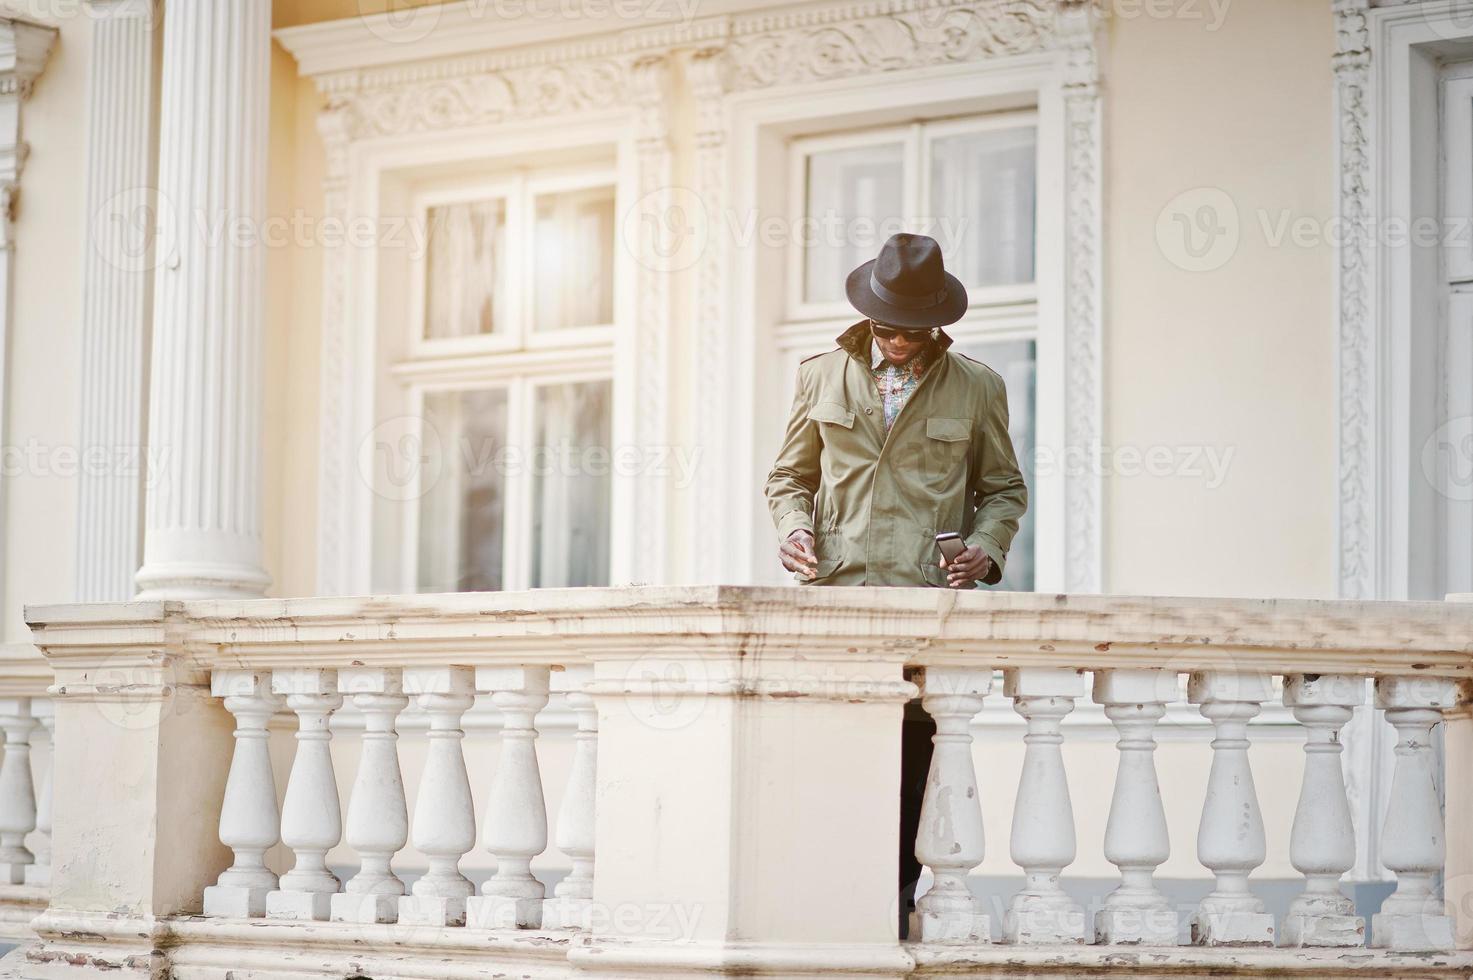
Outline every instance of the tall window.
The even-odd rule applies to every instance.
[[[849,270],[872,258],[889,235],[903,231],[930,235],[941,244],[947,269],[969,288],[968,316],[948,330],[957,351],[992,366],[1007,384],[1012,437],[1026,480],[1033,487],[1036,432],[1037,324],[1035,269],[1036,119],[1030,112],[990,114],[793,140],[790,150],[790,209],[798,220],[788,259],[786,322],[778,328],[778,341],[792,369],[800,358],[831,346],[833,335],[858,316],[845,300],[844,281]],[[1014,542],[1000,589],[1031,590],[1034,586],[1034,526],[1031,508]]]
[[[615,191],[610,172],[516,176],[437,188],[417,195],[415,209],[426,232],[425,247],[411,268],[408,356],[393,367],[420,419],[421,485],[406,518],[409,525],[406,574],[420,591],[490,590],[609,584]]]

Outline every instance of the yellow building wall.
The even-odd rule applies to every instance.
[[[1112,19],[1106,89],[1106,207],[1105,442],[1118,450],[1168,447],[1176,454],[1213,451],[1225,466],[1225,478],[1155,475],[1121,451],[1106,484],[1105,583],[1111,592],[1328,597],[1335,593],[1335,362],[1331,244],[1287,231],[1295,222],[1322,229],[1334,211],[1332,6],[1319,0],[1233,0],[1214,30],[1208,4],[1169,5],[1203,12],[1203,19],[1137,16]],[[1219,255],[1207,250],[1205,232],[1196,239],[1204,270],[1195,272],[1175,211],[1228,227],[1236,210],[1237,250],[1227,253],[1228,236],[1217,236]],[[1203,188],[1217,191],[1178,199],[1178,195]]]
[[[72,598],[75,547],[80,355],[81,264],[88,220],[84,198],[86,70],[91,25],[84,18],[72,17],[49,22],[61,32],[46,67],[22,110],[22,137],[31,145],[15,207],[15,257],[4,433],[0,469],[4,506],[0,537],[4,563],[3,641],[21,641],[30,638],[20,613],[23,603]],[[22,16],[37,4],[17,0],[0,4],[0,15]]]

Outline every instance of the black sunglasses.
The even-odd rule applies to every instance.
[[[918,334],[924,332],[924,328],[917,329],[894,327],[870,319],[871,332],[875,338],[889,340],[903,334]]]

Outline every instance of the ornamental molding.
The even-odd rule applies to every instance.
[[[685,48],[724,50],[730,72],[722,87],[728,92],[1031,53],[1060,46],[1079,10],[1095,6],[1090,0],[869,0],[862,2],[807,4],[779,10],[704,18],[677,25],[629,28],[603,34],[451,56],[412,58],[414,52],[434,45],[391,45],[364,26],[373,17],[279,30],[274,36],[297,59],[302,75],[313,77],[331,105],[354,104],[361,127],[353,135],[381,135],[493,123],[502,119],[608,108],[628,101],[632,67],[645,59]],[[323,69],[344,62],[344,35],[367,35],[348,47],[357,56],[352,66]],[[376,64],[388,51],[400,60],[388,65]],[[465,5],[455,5],[457,23],[466,19]]]
[[[730,52],[733,68],[732,87],[738,90],[812,82],[867,73],[916,68],[1029,53],[1047,47],[1054,36],[1057,5],[1047,0],[1010,0],[1006,2],[959,4],[927,3],[867,4],[844,17],[769,16],[733,26]]]
[[[1334,0],[1336,51],[1332,60],[1335,79],[1337,218],[1345,232],[1335,265],[1338,362],[1338,459],[1337,578],[1339,595],[1348,598],[1370,598],[1377,594],[1375,423],[1378,412],[1375,355],[1377,341],[1371,303],[1373,267],[1369,239],[1369,224],[1374,205],[1371,199],[1368,92],[1371,63],[1367,0]]]

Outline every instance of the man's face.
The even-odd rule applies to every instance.
[[[888,362],[897,366],[903,366],[925,350],[930,341],[929,331],[923,330],[918,331],[888,330],[882,327],[882,331],[893,335],[887,338],[875,332],[875,340],[881,352]]]

